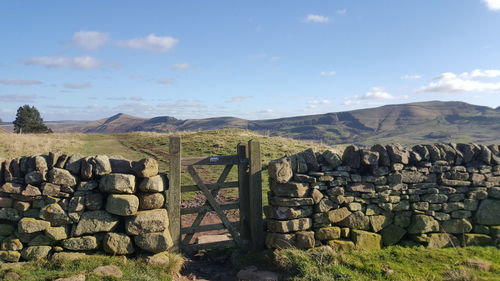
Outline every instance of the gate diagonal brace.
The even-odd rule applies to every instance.
[[[196,184],[206,197],[206,200],[219,217],[225,226],[231,234],[235,242],[240,246],[242,245],[241,240],[236,230],[221,209],[219,205],[214,198],[198,174],[193,166],[188,166],[187,170],[196,183]]]

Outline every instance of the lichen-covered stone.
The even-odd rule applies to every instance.
[[[101,176],[108,174],[112,172],[112,169],[111,164],[109,160],[109,157],[105,155],[97,155],[92,159],[93,173],[94,175]]]
[[[296,233],[295,238],[295,246],[299,249],[309,249],[314,247],[315,245],[315,233],[312,231],[301,231]]]
[[[0,261],[9,262],[17,262],[19,261],[21,257],[21,253],[17,251],[0,251]]]
[[[453,247],[457,247],[461,244],[459,244],[459,241],[455,236],[445,233],[432,233],[428,235],[428,243],[427,247],[430,248],[442,248]]]
[[[381,235],[375,233],[354,229],[353,228],[350,235],[352,240],[357,248],[362,249],[380,249],[382,245],[382,239]]]
[[[85,251],[94,250],[98,248],[98,242],[95,236],[84,236],[80,237],[70,238],[62,241],[61,244],[65,249],[76,251]]]
[[[165,186],[166,184],[164,176],[160,175],[156,175],[156,176],[145,178],[140,182],[139,186],[139,190],[143,192],[162,192],[165,190]]]
[[[326,227],[315,230],[315,238],[319,240],[330,240],[339,239],[341,236],[341,229],[342,228],[333,226],[331,227]]]
[[[33,233],[43,231],[47,229],[51,225],[50,222],[42,220],[38,220],[33,218],[22,218],[18,223],[18,229],[19,233]]]
[[[152,233],[147,233],[135,236],[134,239],[136,245],[143,250],[150,252],[157,253],[165,251],[169,249],[173,246],[173,242],[170,234],[168,230],[162,232]]]
[[[107,199],[106,207],[106,211],[112,214],[123,216],[129,216],[134,214],[138,211],[139,207],[139,201],[138,197],[134,195],[118,194],[110,194]]]
[[[358,211],[353,213],[338,223],[338,225],[346,227],[353,229],[364,230],[369,230],[370,228],[370,218],[360,211]]]
[[[168,217],[168,213],[166,209],[158,209],[156,210],[140,211],[126,219],[125,228],[128,234],[133,235],[138,235],[148,233],[158,232],[162,232],[168,228],[169,222]]]
[[[267,223],[268,228],[270,232],[274,232],[285,233],[306,230],[310,229],[312,226],[312,220],[309,218],[300,218],[298,219],[289,220],[285,221],[273,220],[269,220]]]
[[[270,162],[268,166],[268,169],[269,175],[272,180],[277,183],[287,183],[293,176],[291,162],[290,158],[286,157],[284,157],[279,159],[271,161]]]
[[[58,226],[60,227],[48,227],[45,231],[45,236],[55,241],[63,240],[68,238],[67,228],[63,226]]]
[[[51,246],[31,246],[22,250],[21,254],[22,258],[28,261],[40,261],[47,258],[52,248]]]
[[[299,218],[308,217],[312,215],[313,211],[312,207],[275,207],[267,205],[268,206],[264,206],[264,213],[267,218],[272,219],[287,220]]]
[[[382,236],[382,241],[384,246],[388,246],[393,245],[399,242],[404,236],[407,232],[406,229],[403,228],[393,224],[391,224],[382,230],[380,233]]]
[[[449,233],[456,234],[467,233],[471,231],[473,227],[469,220],[463,218],[461,219],[453,219],[442,222],[442,228],[444,232]]]
[[[466,246],[487,246],[492,245],[492,241],[491,236],[490,236],[483,234],[477,234],[467,233],[463,235],[463,245]]]
[[[355,249],[355,245],[352,241],[342,240],[330,240],[326,243],[336,252],[343,252],[350,251]]]
[[[87,212],[84,212],[81,217],[74,231],[74,235],[78,236],[86,234],[91,234],[101,232],[109,232],[113,230],[118,225],[119,221],[118,217],[115,216],[105,211],[91,211]]]
[[[277,196],[286,197],[303,197],[307,194],[309,187],[306,185],[302,183],[290,182],[286,183],[271,183],[270,186],[271,191]]]
[[[164,207],[165,199],[162,193],[146,193],[138,195],[139,201],[139,209],[142,210],[146,210],[159,209]]]
[[[76,185],[77,181],[75,177],[67,170],[62,169],[58,168],[52,168],[48,173],[48,181],[53,184],[70,186],[71,187]]]
[[[58,204],[57,203],[53,203],[43,207],[40,211],[40,218],[49,222],[50,222],[51,226],[59,226],[72,223],[71,219],[69,217],[62,207]]]
[[[344,207],[342,208],[333,210],[328,212],[328,217],[331,223],[337,223],[343,220],[352,214],[346,207]]]
[[[407,231],[411,234],[416,234],[432,232],[438,232],[439,230],[439,224],[433,217],[424,215],[414,215],[412,219],[411,223]]]
[[[105,233],[103,240],[103,248],[105,252],[115,255],[126,255],[134,253],[134,247],[131,239],[128,235],[120,233]]]
[[[103,176],[100,181],[99,187],[101,191],[111,193],[124,193],[133,194],[135,191],[135,176],[126,174],[111,173]]]
[[[155,159],[151,158],[146,158],[136,162],[133,162],[132,169],[136,176],[145,178],[148,177],[152,177],[157,175],[158,173],[158,167],[159,169],[158,163]]]
[[[484,225],[500,225],[500,200],[488,199],[484,199],[486,200],[482,200],[476,213],[475,220],[476,223]]]

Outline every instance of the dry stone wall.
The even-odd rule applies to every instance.
[[[50,256],[65,254],[59,252],[102,252],[112,255],[128,255],[146,252],[156,253],[168,250],[172,245],[171,235],[168,230],[169,222],[163,193],[169,184],[166,176],[158,173],[158,162],[149,158],[134,162],[118,157],[110,157],[103,155],[88,157],[50,153],[51,154],[8,159],[0,159],[0,261],[11,262],[22,260],[36,260]]]
[[[387,145],[375,145],[367,150],[349,145],[342,154],[329,150],[317,154],[310,149],[298,154],[272,161],[269,165],[270,182],[269,205],[265,207],[267,230],[266,246],[270,248],[282,248],[293,247],[305,249],[321,245],[328,245],[339,250],[346,250],[355,248],[374,249],[390,245],[422,245],[433,248],[456,246],[500,244],[500,149],[499,145],[455,144],[440,144],[418,145],[408,149],[397,144]]]

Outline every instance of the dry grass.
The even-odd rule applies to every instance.
[[[54,150],[59,150],[67,152],[72,152],[77,151],[83,147],[84,143],[83,138],[84,134],[0,134],[0,157],[7,158],[11,158],[26,155],[33,155],[47,153]]]

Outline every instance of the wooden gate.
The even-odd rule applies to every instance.
[[[170,155],[169,189],[167,191],[167,204],[170,220],[170,228],[175,250],[189,251],[228,246],[236,246],[246,249],[258,250],[263,247],[264,234],[262,212],[262,184],[260,150],[260,143],[251,139],[248,144],[240,143],[236,148],[237,153],[233,155],[202,157],[182,158],[182,146],[180,137],[172,136],[169,143]],[[191,244],[195,233],[222,229],[228,229],[232,239],[228,241],[217,242],[202,244]],[[187,192],[200,191],[206,200],[202,206],[181,208],[181,194]],[[214,165],[225,166],[216,182],[208,182],[201,177],[197,166],[208,166],[207,169]],[[229,188],[238,188],[239,203],[220,204],[215,200],[220,190]],[[215,212],[222,223],[218,224],[200,225],[207,212]],[[227,210],[239,210],[239,221],[231,222],[223,211]],[[195,183],[194,185],[182,185],[181,178],[182,171],[187,173]],[[182,227],[183,216],[197,214],[191,226]],[[231,182],[226,181],[229,174],[235,166],[238,171],[238,180]]]

